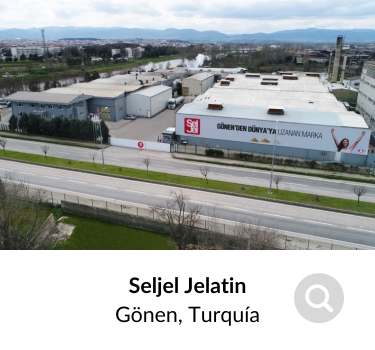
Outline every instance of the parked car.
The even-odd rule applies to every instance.
[[[0,100],[0,105],[6,105],[7,103],[5,100],[1,99]]]
[[[132,115],[128,115],[124,117],[123,118],[123,119],[130,120],[135,120],[136,118]]]
[[[370,138],[370,142],[374,147],[375,145],[375,132],[371,134]]]

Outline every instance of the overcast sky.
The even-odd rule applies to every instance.
[[[56,26],[79,26],[144,28],[158,29],[175,28],[179,29],[214,30],[229,34],[253,33],[260,32],[270,33],[281,30],[309,28],[342,29],[364,28],[369,29],[375,29],[375,0],[305,0],[301,1],[293,0],[272,0],[268,1],[238,0],[233,1],[223,0],[207,0],[203,1],[193,0],[155,0],[151,1],[139,0],[42,0],[11,0],[2,2],[0,10],[0,28],[22,28]]]

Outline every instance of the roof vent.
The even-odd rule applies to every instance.
[[[246,74],[245,77],[248,78],[260,78],[260,74]]]
[[[278,78],[265,78],[261,79],[264,81],[278,81]]]
[[[293,73],[289,72],[280,72],[281,75],[293,75]]]
[[[230,81],[234,81],[234,77],[226,77],[225,79]]]
[[[216,110],[220,110],[223,109],[223,104],[218,102],[214,102],[216,103],[209,103],[208,105],[208,109]]]
[[[270,81],[263,81],[262,80],[261,85],[278,85],[278,82]]]
[[[271,114],[280,115],[284,115],[284,107],[282,106],[269,106],[268,108],[268,112],[266,113]]]
[[[306,76],[309,77],[320,77],[320,74],[318,73],[306,73]]]
[[[298,80],[298,76],[286,75],[284,75],[283,78],[285,80]]]
[[[221,86],[229,86],[230,85],[230,81],[226,80],[221,80],[220,83]]]

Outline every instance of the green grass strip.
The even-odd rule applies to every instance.
[[[69,217],[64,219],[64,223],[70,224],[75,226],[72,234],[66,243],[58,245],[55,249],[68,250],[172,250],[177,247],[171,242],[167,236],[144,230],[137,229],[117,224],[108,223],[98,220],[76,216],[69,213],[63,213]]]
[[[330,208],[340,209],[372,214],[375,214],[375,204],[363,201],[362,200],[358,206],[354,192],[352,200],[330,197],[284,190],[274,191],[274,194],[268,194],[268,188],[234,183],[214,180],[209,180],[207,185],[205,178],[178,175],[151,171],[130,168],[111,165],[106,165],[106,169],[103,170],[101,164],[53,157],[45,157],[41,155],[37,155],[12,151],[0,152],[0,154],[3,158],[27,161],[43,165],[47,165],[60,166],[73,169],[92,171],[100,173],[150,180],[167,183],[201,188],[206,189],[224,191],[224,192],[241,194],[288,201]],[[197,177],[202,175],[197,170]],[[151,170],[153,165],[151,161],[150,168]]]

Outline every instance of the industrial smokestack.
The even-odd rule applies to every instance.
[[[331,67],[332,61],[332,53],[331,51],[329,60],[328,73],[328,81],[330,78]]]
[[[342,45],[343,40],[343,36],[338,36],[337,38],[337,42],[334,61],[332,77],[331,82],[337,82],[338,72],[340,60]]]
[[[347,56],[344,56],[344,59],[342,68],[342,72],[341,76],[340,83],[343,84],[343,82],[345,74],[345,70],[346,66]]]

